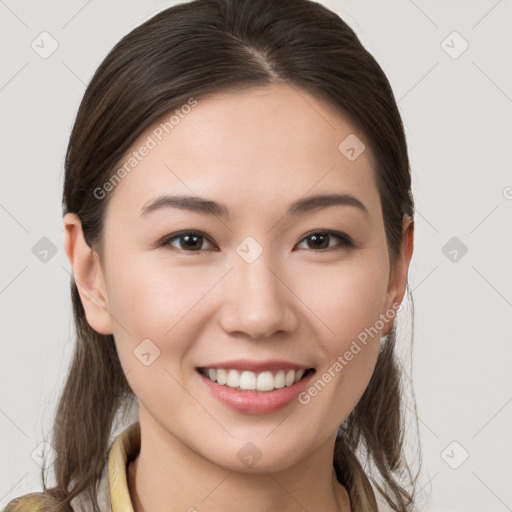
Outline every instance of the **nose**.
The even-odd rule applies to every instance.
[[[264,339],[280,332],[293,332],[299,323],[294,306],[294,295],[287,286],[279,271],[271,268],[264,252],[254,262],[248,263],[239,257],[235,258],[234,267],[225,280],[223,293],[225,293],[223,309],[221,316],[221,324],[224,330],[232,335],[240,332],[256,339]]]

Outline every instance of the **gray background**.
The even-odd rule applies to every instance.
[[[512,77],[512,5],[510,0],[428,2],[424,0],[362,1],[321,1],[343,17],[382,66],[394,89],[408,137],[417,207],[415,249],[409,277],[416,309],[412,374],[415,387],[424,464],[421,480],[421,511],[512,511],[511,463],[512,457],[511,321],[512,295],[511,249],[512,199],[511,151]],[[41,1],[0,0],[1,73],[0,78],[1,179],[0,216],[2,234],[0,284],[2,322],[0,419],[1,439],[0,507],[14,497],[41,488],[37,458],[40,443],[48,437],[57,397],[72,348],[73,334],[69,293],[70,266],[64,253],[61,202],[64,154],[72,123],[85,88],[98,64],[124,34],[173,2],[139,1]],[[403,359],[407,365],[411,326],[404,311],[399,314]],[[51,49],[52,40],[39,35],[46,30],[59,45],[53,54],[44,59],[30,45]],[[42,259],[41,250],[53,246],[55,250]]]

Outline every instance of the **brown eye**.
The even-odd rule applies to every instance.
[[[188,252],[198,252],[205,249],[203,246],[205,242],[211,245],[211,243],[205,235],[201,233],[191,231],[189,232],[182,232],[174,234],[162,240],[159,245],[162,246],[170,246],[176,249]]]
[[[307,236],[302,239],[301,243],[306,242],[307,248],[319,251],[330,250],[334,250],[343,247],[354,247],[354,244],[348,236],[342,233],[325,230],[309,233]],[[330,244],[333,239],[338,240],[338,243]]]

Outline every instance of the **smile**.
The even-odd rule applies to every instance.
[[[240,371],[236,369],[214,368],[199,368],[198,371],[212,382],[240,391],[248,391],[269,392],[291,386],[300,381],[308,372],[311,373],[314,369],[281,369],[270,371],[255,372],[246,370]]]

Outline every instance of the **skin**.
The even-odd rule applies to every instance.
[[[209,393],[194,368],[213,362],[238,358],[288,360],[314,367],[320,377],[364,330],[403,299],[413,246],[413,222],[405,218],[402,254],[391,268],[370,146],[354,161],[349,161],[337,148],[349,134],[365,137],[334,110],[306,92],[287,85],[274,85],[200,99],[190,113],[116,186],[106,214],[103,260],[84,243],[79,219],[73,214],[65,215],[66,249],[90,326],[102,334],[113,334],[124,372],[138,400],[142,450],[135,464],[130,465],[130,485],[135,511],[170,512],[197,509],[203,511],[350,510],[347,492],[335,479],[332,464],[336,431],[360,398],[372,375],[379,349],[380,335],[375,336],[306,406],[296,401],[271,414],[250,415],[231,410]],[[229,220],[171,207],[140,218],[140,209],[155,196],[165,193],[197,195],[225,204],[231,213]],[[289,204],[305,196],[331,192],[350,193],[366,206],[367,214],[353,206],[337,205],[295,216],[286,213]],[[157,241],[180,230],[200,231],[206,235],[200,251],[190,251],[183,239],[174,239],[171,246],[157,247]],[[328,239],[329,251],[317,249],[306,235],[325,229],[346,233],[357,247],[343,246],[336,237]],[[144,366],[132,351],[147,337],[158,346],[161,355],[149,366]],[[250,265],[236,253],[236,247],[250,235],[264,250]],[[236,454],[249,441],[261,452],[261,458],[253,468],[246,467]],[[135,151],[152,132],[153,126],[132,146]],[[393,320],[385,323],[381,335],[388,333]]]

